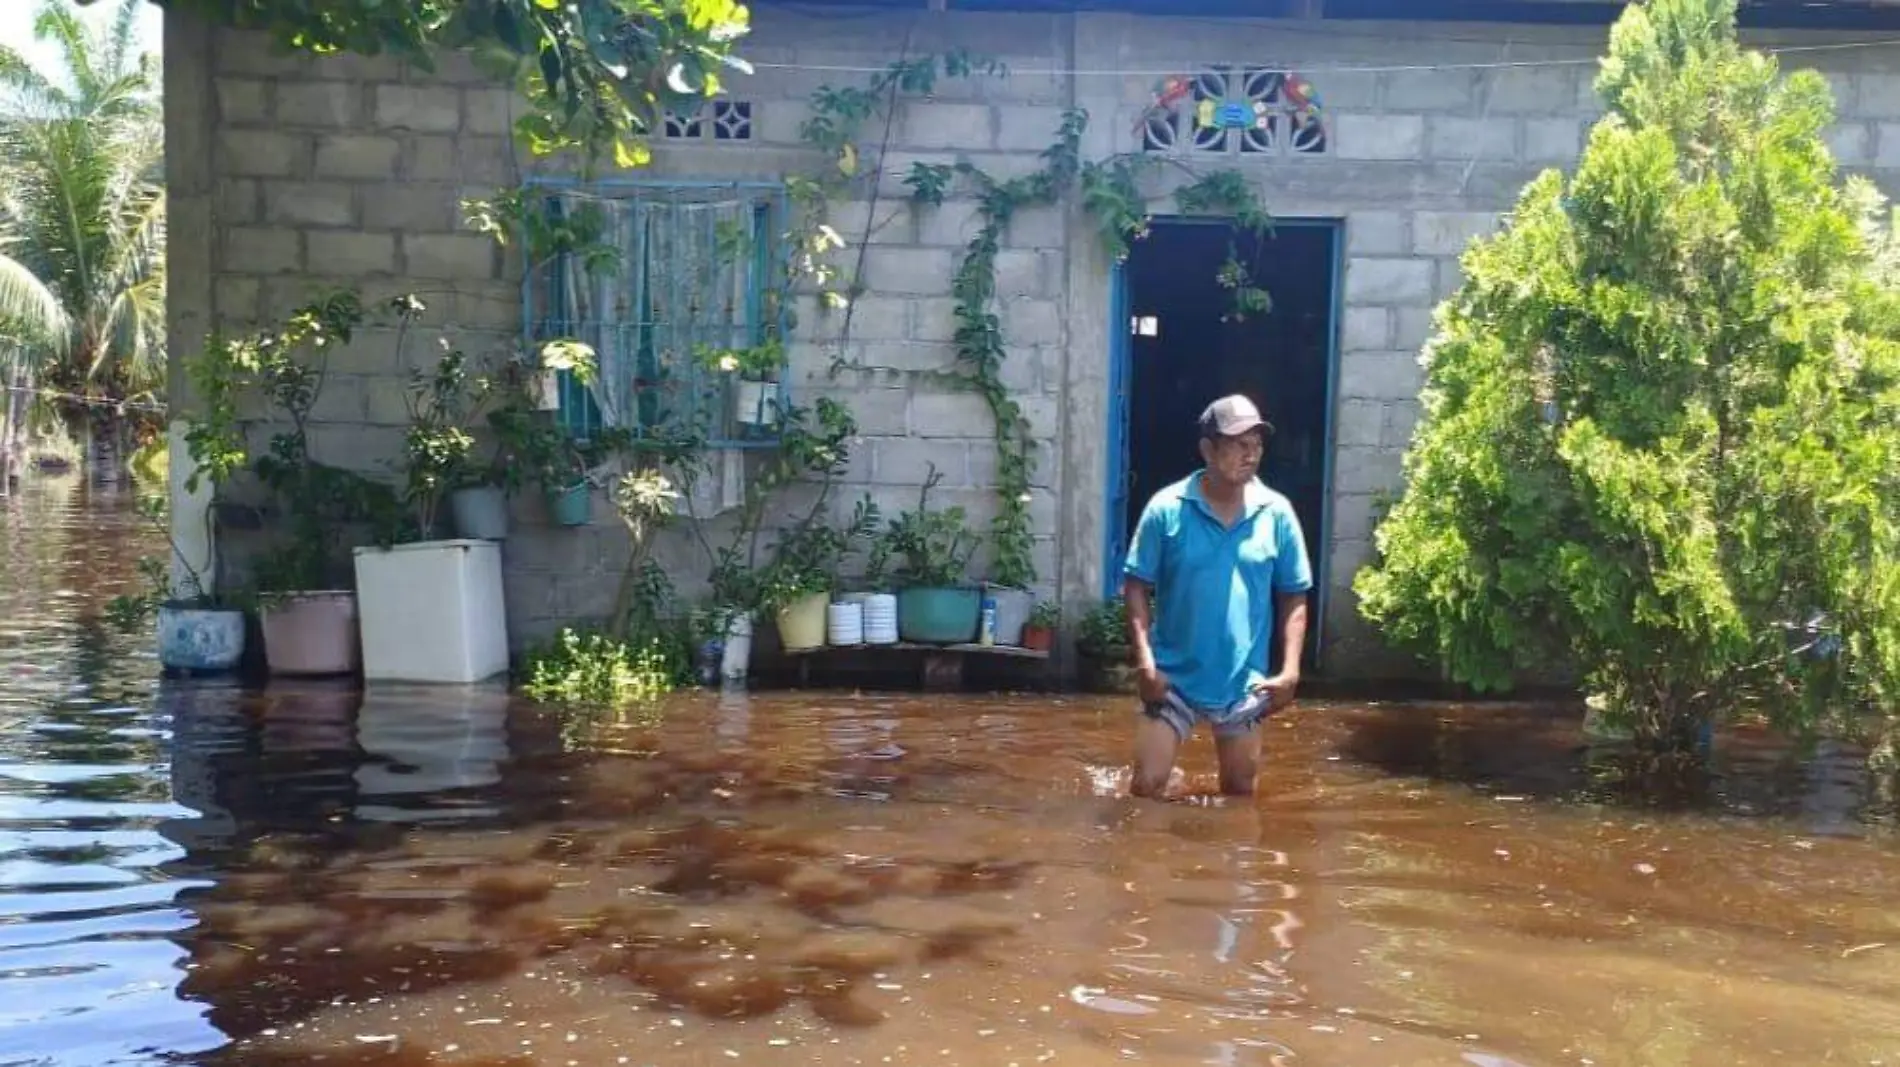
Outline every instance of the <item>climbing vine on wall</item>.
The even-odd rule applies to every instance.
[[[970,189],[978,200],[980,227],[968,243],[953,281],[955,362],[950,366],[922,374],[976,392],[991,410],[997,457],[997,511],[991,530],[993,561],[990,579],[1000,585],[1023,588],[1036,581],[1029,507],[1036,462],[1033,428],[1002,378],[1007,346],[996,304],[996,261],[1012,221],[1022,208],[1056,204],[1072,193],[1095,224],[1105,252],[1118,262],[1148,233],[1150,216],[1143,178],[1159,164],[1151,155],[1119,154],[1100,161],[1083,161],[1079,145],[1090,121],[1084,109],[1065,112],[1036,172],[1001,181],[966,160],[953,164],[915,163],[904,179],[914,205],[936,207],[961,186]],[[866,123],[882,115],[885,147],[898,94],[929,94],[940,76],[960,77],[1004,73],[999,64],[956,53],[946,57],[924,57],[896,62],[863,87],[821,89],[814,95],[803,135],[832,163],[808,202],[830,198],[861,172],[859,147]],[[1225,169],[1201,176],[1176,192],[1177,207],[1185,214],[1232,217],[1237,233],[1216,279],[1235,294],[1231,321],[1267,311],[1271,302],[1240,258],[1237,237],[1243,228],[1263,236],[1271,232],[1272,218],[1243,174]],[[836,272],[826,269],[812,272],[832,306],[849,306],[834,287]],[[812,232],[831,234],[834,249],[844,244],[828,226],[812,225]],[[849,366],[841,350],[833,362],[833,374]],[[852,277],[847,288],[852,296],[863,288],[863,279]]]

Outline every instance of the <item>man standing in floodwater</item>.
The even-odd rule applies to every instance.
[[[1216,740],[1222,793],[1251,795],[1258,769],[1261,720],[1292,704],[1298,684],[1312,577],[1302,530],[1289,500],[1256,478],[1270,426],[1247,397],[1233,394],[1210,403],[1200,418],[1200,451],[1206,466],[1154,495],[1141,514],[1125,563],[1123,588],[1137,685],[1142,704],[1131,789],[1136,796],[1159,797],[1167,787],[1179,747],[1200,720],[1209,723]],[[1276,614],[1281,634],[1281,668],[1271,677],[1267,673]]]

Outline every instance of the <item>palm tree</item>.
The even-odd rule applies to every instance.
[[[5,245],[0,243],[0,495],[6,494],[9,481],[21,461],[28,423],[28,405],[41,356],[63,354],[70,328],[60,299],[29,268],[5,253]]]
[[[44,0],[35,23],[36,38],[57,44],[64,60],[57,77],[35,69],[16,50],[0,45],[0,178],[0,233],[11,243],[6,253],[38,278],[64,311],[60,342],[39,351],[35,381],[70,431],[82,436],[96,475],[116,476],[137,432],[153,428],[135,415],[161,394],[164,378],[164,285],[165,202],[162,185],[163,127],[155,57],[134,52],[140,0],[122,0],[111,22],[94,32],[59,0]]]

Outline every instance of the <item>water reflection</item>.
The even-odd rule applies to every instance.
[[[1722,736],[1703,781],[1669,794],[1620,775],[1617,752],[1587,746],[1569,719],[1527,710],[1307,706],[1272,726],[1261,794],[1250,803],[1144,804],[1113,795],[1129,738],[1124,707],[1057,698],[954,701],[841,695],[697,694],[615,714],[558,716],[513,705],[497,689],[376,689],[301,682],[252,693],[225,683],[157,683],[146,641],[117,639],[86,620],[128,580],[141,532],[110,510],[44,500],[8,514],[0,556],[16,568],[0,599],[0,1064],[699,1064],[766,1057],[798,1063],[1521,1064],[1872,1063],[1900,1045],[1900,920],[1891,908],[1900,855],[1863,817],[1857,752],[1831,745],[1806,761],[1748,732]],[[1186,755],[1190,791],[1213,792],[1211,746],[1197,738]]]

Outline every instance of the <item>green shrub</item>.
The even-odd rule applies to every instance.
[[[1422,417],[1405,460],[1406,490],[1375,532],[1379,561],[1355,579],[1363,613],[1396,643],[1440,662],[1458,682],[1499,690],[1520,673],[1565,661],[1580,669],[1594,702],[1642,739],[1683,747],[1710,721],[1747,710],[1794,729],[1814,728],[1835,713],[1893,707],[1900,690],[1900,322],[1893,218],[1870,183],[1840,180],[1823,138],[1834,117],[1827,82],[1813,71],[1781,76],[1773,59],[1738,47],[1734,0],[1651,0],[1624,10],[1596,84],[1607,108],[1572,176],[1549,170],[1528,186],[1504,229],[1465,252],[1463,287],[1440,308],[1426,355]]]

